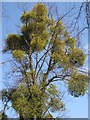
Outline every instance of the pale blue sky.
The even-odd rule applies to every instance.
[[[17,3],[3,3],[3,9],[5,12],[6,17],[3,18],[2,25],[2,45],[4,41],[7,34],[12,33],[19,33],[19,31],[17,27],[16,26],[16,25],[20,25],[21,23],[20,24],[20,19],[19,19],[22,12],[18,7]],[[66,97],[66,105],[68,109],[68,112],[66,116],[73,118],[88,118],[88,97],[86,94],[84,97],[74,98],[67,94]],[[59,8],[59,13],[61,13],[62,14],[65,9],[65,4],[68,4],[66,3],[55,3]],[[88,42],[87,33],[85,32],[83,37],[82,38],[82,45],[84,45],[84,47],[87,46]],[[29,3],[28,5],[30,10],[31,9],[32,9],[34,4],[36,3]],[[3,58],[3,60],[5,60],[9,59],[9,55],[4,55]]]

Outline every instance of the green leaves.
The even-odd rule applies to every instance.
[[[22,35],[14,34],[9,34],[6,39],[6,51],[11,50],[11,51],[16,50],[22,50],[26,52],[27,50],[27,54],[30,50],[30,45],[32,50],[30,51],[36,52],[34,51],[39,51],[43,50],[46,46],[48,39],[49,36],[48,31],[47,25],[48,21],[47,10],[46,6],[42,4],[38,4],[36,5],[35,5],[33,9],[31,10],[33,11],[26,12],[22,14],[21,19],[21,20],[23,24],[21,28]]]
[[[36,20],[37,21],[39,22],[44,21],[47,19],[47,11],[48,13],[46,6],[43,4],[36,4],[33,9],[32,12],[35,14]]]
[[[12,53],[13,56],[16,60],[21,61],[25,56],[25,52],[21,50],[14,50]]]
[[[45,39],[41,36],[37,36],[34,34],[32,34],[32,40],[30,44],[30,45],[32,49],[32,51],[39,51],[43,50],[46,46],[47,42],[47,34]],[[43,32],[44,36],[46,35],[44,34]]]
[[[23,13],[21,17],[21,19],[22,23],[26,24],[27,21],[27,23],[32,22],[40,22],[47,21],[47,9],[45,5],[41,4],[36,4],[32,10],[33,11],[25,12]]]
[[[19,44],[20,40],[20,36],[15,34],[9,34],[6,39],[6,45],[8,50],[11,50],[18,49],[20,45],[19,46],[20,42]]]
[[[58,89],[57,91],[57,86],[56,86],[52,84],[49,84],[51,85],[47,88],[47,92],[49,93],[47,93],[50,97],[50,101],[49,99],[48,104],[50,108],[51,112],[60,111],[61,111],[65,110],[65,106],[63,102],[59,97],[60,95]]]
[[[8,116],[3,112],[4,113],[0,114],[0,119],[3,120],[8,119]]]
[[[59,110],[60,111],[65,110],[65,106],[63,102],[59,97],[59,93],[55,85],[51,84],[45,91],[44,93],[42,92],[44,91],[40,90],[40,88],[41,86],[36,84],[32,86],[30,86],[30,91],[28,91],[28,86],[27,88],[25,84],[20,84],[16,90],[16,91],[13,92],[12,97],[12,105],[16,111],[17,111],[22,114],[23,117],[26,118],[34,118],[35,116],[39,118],[45,117],[46,118],[50,117],[51,118],[53,117],[52,114],[48,114],[48,109],[50,112],[54,112]],[[43,114],[46,110],[46,115],[45,113],[43,117]],[[49,97],[46,97],[47,96]]]
[[[73,49],[75,47],[76,43],[76,42],[75,38],[65,38],[65,41],[66,45],[67,45],[71,48]]]
[[[87,76],[83,74],[80,74],[76,73],[72,75],[71,78],[68,83],[68,88],[71,95],[75,97],[83,96],[88,89],[88,76]]]
[[[58,98],[51,98],[50,104],[51,106],[51,112],[59,111],[62,110],[60,111],[65,110],[64,107],[64,105],[62,101]]]
[[[25,87],[27,86],[21,85],[20,85],[17,90],[13,93],[12,100],[13,98],[12,104],[15,109],[20,113],[22,113],[22,116],[25,118],[34,118],[36,114],[37,117],[40,117],[41,116],[42,108],[44,107],[43,105],[43,101],[44,99],[41,94],[42,94],[38,86],[39,85],[35,85],[30,88],[30,91],[27,90],[29,89]]]
[[[6,39],[6,44],[5,51],[9,51],[9,49],[12,53],[13,50],[21,50],[27,52],[28,52],[29,46],[27,43],[29,40],[30,42],[30,38],[28,41],[25,36],[16,34],[9,34]]]
[[[55,46],[54,45],[53,50],[52,57],[54,62],[57,63],[63,67],[63,68],[68,69],[69,68],[74,69],[75,66],[76,68],[79,67],[83,66],[85,61],[86,56],[82,50],[78,48],[76,48],[75,44],[75,42],[76,44],[75,39],[71,38],[70,39],[68,38],[65,42],[64,44],[64,41],[60,40],[56,40],[54,44]],[[67,47],[68,44],[69,47]]]
[[[57,88],[55,85],[51,84],[50,84],[49,88],[46,90],[50,93],[49,94],[53,96],[54,95],[55,96],[56,95],[57,97],[58,93]]]
[[[24,12],[21,17],[22,24],[23,23],[29,22],[30,18],[30,12]]]
[[[41,52],[45,49],[48,44],[51,38],[51,44],[53,47],[53,51],[51,55],[53,60],[56,65],[57,63],[63,67],[63,68],[68,69],[68,67],[71,67],[73,70],[73,66],[78,67],[79,67],[83,66],[85,59],[86,58],[84,53],[83,53],[81,49],[76,48],[76,42],[75,38],[70,37],[69,33],[68,33],[63,24],[62,21],[56,21],[52,18],[48,18],[47,13],[47,9],[45,5],[40,3],[41,4],[36,4],[32,10],[24,13],[22,14],[21,18],[22,24],[23,22],[21,29],[22,35],[14,34],[9,34],[6,39],[6,47],[7,51],[9,50],[14,51],[12,50],[17,50],[26,51],[24,52],[28,54],[31,52],[33,53],[37,51],[37,52]],[[11,53],[15,56],[13,53],[13,52]],[[20,57],[22,56],[18,56],[16,57]],[[66,52],[67,51],[69,52]]]
[[[77,67],[83,66],[86,56],[81,49],[75,48],[71,49],[70,48],[69,56],[70,54],[70,59],[71,63],[75,65]]]
[[[49,113],[45,115],[44,118],[53,118],[53,116]]]

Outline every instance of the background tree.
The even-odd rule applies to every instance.
[[[63,24],[60,17],[58,20],[47,15],[49,14],[45,5],[41,3],[35,5],[33,9],[30,11],[24,11],[21,16],[21,20],[22,24],[21,29],[21,33],[19,34],[9,34],[6,39],[6,46],[4,50],[4,52],[10,51],[11,54],[14,60],[15,70],[16,74],[20,74],[20,80],[19,78],[18,84],[15,89],[11,89],[8,91],[3,91],[3,95],[2,99],[6,104],[9,100],[10,101],[12,102],[12,106],[19,114],[21,119],[22,118],[52,118],[53,116],[53,112],[57,111],[61,111],[65,110],[65,106],[61,98],[61,95],[57,88],[57,86],[53,83],[60,81],[67,83],[68,87],[68,90],[71,95],[75,97],[83,96],[87,90],[88,86],[88,78],[86,74],[79,71],[79,68],[83,66],[85,59],[85,55],[83,51],[79,48],[76,45],[76,39],[72,37]],[[7,104],[4,106],[7,107]]]

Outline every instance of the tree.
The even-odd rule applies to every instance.
[[[9,34],[6,39],[6,46],[4,50],[4,52],[10,52],[13,58],[14,64],[16,68],[15,73],[20,75],[19,81],[17,86],[13,90],[13,88],[8,91],[6,91],[6,90],[2,92],[2,101],[4,101],[5,105],[6,108],[7,106],[7,102],[11,100],[12,106],[19,114],[20,118],[53,118],[53,113],[56,111],[60,112],[65,110],[65,106],[61,98],[60,99],[61,95],[57,87],[54,83],[56,82],[54,81],[60,82],[58,81],[66,82],[68,86],[68,90],[71,95],[75,97],[83,96],[87,90],[88,88],[88,76],[80,71],[79,72],[79,68],[83,66],[85,61],[86,56],[82,50],[76,46],[76,39],[72,37],[65,27],[61,19],[56,20],[56,19],[49,16],[48,15],[48,11],[45,5],[41,3],[37,3],[31,11],[24,11],[22,14],[20,19],[22,23],[21,30],[21,34]]]

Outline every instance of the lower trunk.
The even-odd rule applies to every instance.
[[[26,119],[21,116],[23,115],[20,115],[20,120],[24,120]]]

